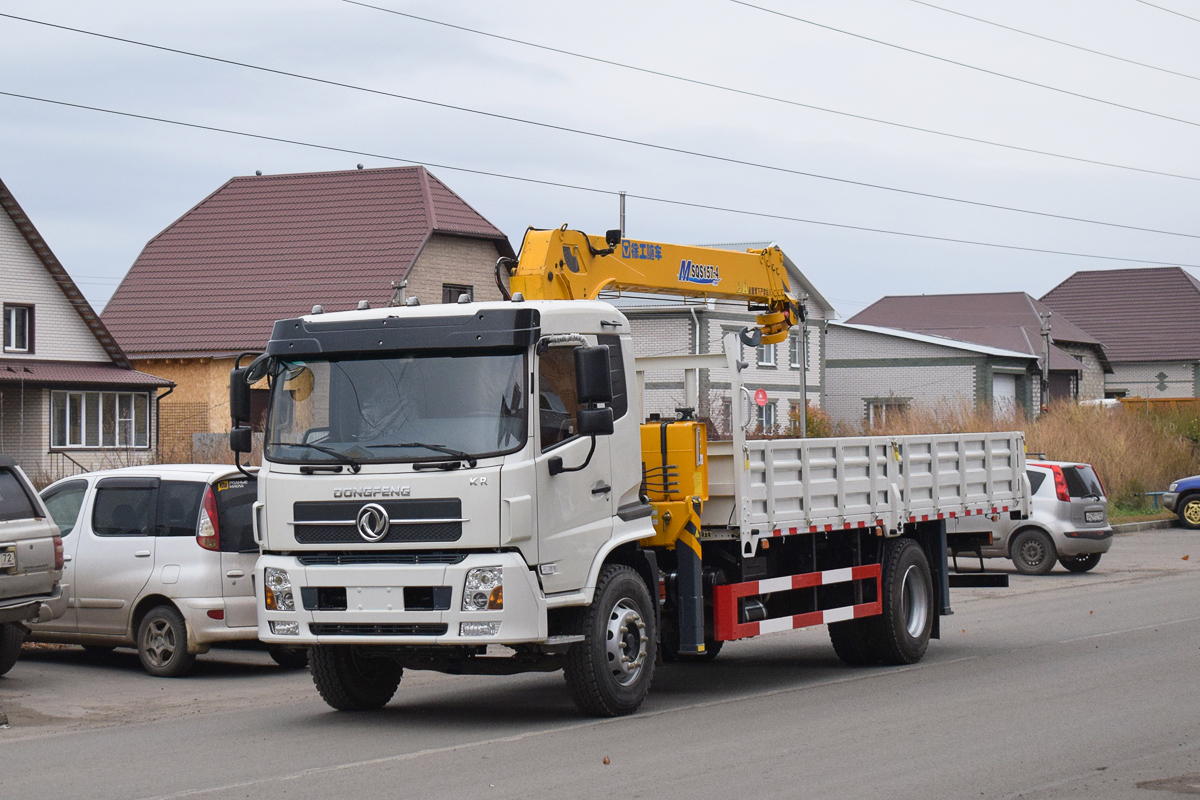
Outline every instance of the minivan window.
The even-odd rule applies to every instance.
[[[213,485],[216,501],[220,539],[220,550],[226,552],[255,552],[259,549],[253,535],[252,522],[253,505],[257,498],[257,485],[255,480],[240,478],[219,481]]]
[[[53,520],[64,537],[71,533],[76,525],[87,487],[87,481],[79,480],[62,484],[45,493],[42,498]]]
[[[93,514],[93,531],[99,536],[147,536],[151,534],[154,522],[156,489],[148,488],[101,487],[97,491]]]
[[[1069,495],[1074,498],[1091,497],[1089,496],[1102,497],[1103,493],[1099,480],[1091,466],[1087,465],[1074,465],[1061,467]]]
[[[1040,487],[1045,480],[1046,474],[1042,472],[1033,470],[1027,470],[1027,475],[1029,479],[1031,488],[1031,494],[1037,494]]]
[[[0,521],[6,521],[39,517],[41,515],[35,512],[34,507],[22,484],[16,475],[8,470],[0,470]]]
[[[157,524],[156,536],[196,536],[202,497],[207,484],[191,481],[162,481],[159,488]]]

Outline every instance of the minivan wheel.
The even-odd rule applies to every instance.
[[[19,657],[24,639],[24,632],[14,624],[10,623],[0,624],[0,675],[5,674],[12,669]]]
[[[1100,562],[1102,553],[1092,553],[1090,554],[1071,556],[1061,556],[1058,561],[1063,567],[1071,572],[1078,573],[1084,573],[1090,571]]]
[[[1182,527],[1189,529],[1200,529],[1200,493],[1195,493],[1184,496],[1180,499],[1177,512],[1178,518]]]
[[[1050,572],[1057,558],[1056,550],[1052,541],[1045,532],[1035,529],[1026,529],[1018,534],[1012,543],[1011,558],[1018,572],[1029,575],[1043,575]]]
[[[174,606],[161,605],[149,610],[139,625],[137,641],[139,658],[144,669],[150,674],[157,677],[180,677],[186,675],[194,664],[196,655],[188,652],[187,630],[184,618]]]

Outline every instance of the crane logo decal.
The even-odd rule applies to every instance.
[[[695,263],[687,259],[681,261],[678,279],[680,282],[716,286],[720,283],[719,267],[715,265],[707,265]]]
[[[621,243],[621,254],[623,259],[648,260],[662,260],[662,246],[649,243],[633,241],[624,238]]]

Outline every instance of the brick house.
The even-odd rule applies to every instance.
[[[1182,398],[1200,397],[1200,281],[1179,267],[1104,270],[1076,272],[1044,296],[1042,302],[1103,342],[1113,370],[1105,376],[1104,397]]]
[[[38,485],[86,470],[143,463],[156,458],[159,390],[170,392],[172,382],[136,370],[34,226],[7,186],[0,180],[0,185],[0,292],[3,302],[3,350],[0,354],[0,452],[13,457]]]
[[[137,366],[171,378],[179,387],[162,405],[164,450],[170,459],[191,459],[194,434],[228,431],[228,375],[238,353],[262,351],[275,320],[307,314],[318,303],[327,311],[354,309],[361,300],[377,307],[389,303],[396,282],[407,281],[407,295],[426,303],[454,302],[463,294],[482,300],[502,299],[495,280],[496,258],[515,255],[505,235],[423,167],[395,168],[232,178],[148,242],[103,312],[104,322]],[[256,414],[265,409],[265,399],[255,391]]]
[[[825,409],[835,423],[878,425],[890,415],[923,406],[968,404],[974,406],[989,405],[999,413],[1036,410],[1038,399],[1031,391],[1039,376],[1036,357],[1031,354],[985,346],[943,337],[879,327],[835,322],[828,326],[826,371],[827,381]]]
[[[790,414],[799,412],[801,396],[806,396],[811,407],[823,407],[825,395],[825,331],[829,320],[836,318],[836,311],[785,253],[784,263],[792,290],[803,299],[808,317],[802,333],[795,329],[787,342],[758,348],[755,352],[743,346],[743,359],[750,365],[741,373],[745,386],[752,392],[762,388],[767,394],[767,403],[754,408],[755,424],[768,430],[787,428]],[[621,297],[604,297],[618,306],[629,319],[637,357],[661,355],[721,353],[724,335],[754,324],[755,315],[737,303],[676,299],[647,295],[628,295]],[[698,370],[699,415],[711,419],[717,435],[730,432],[730,384],[727,370]],[[644,412],[670,415],[684,403],[684,377],[680,371],[648,374],[645,382]],[[712,247],[740,251],[770,247],[770,242],[708,245]],[[801,360],[802,334],[806,345],[806,359]]]
[[[901,296],[886,296],[854,315],[846,322],[885,328],[892,328],[943,337],[1035,356],[1039,359],[1038,371],[1030,378],[1028,391],[1034,410],[1041,395],[1041,360],[1043,352],[1040,316],[1052,310],[1024,292],[992,293]],[[1113,372],[1103,343],[1064,315],[1051,313],[1050,321],[1049,397],[1051,401],[1062,400],[1082,401],[1104,398],[1105,375]]]

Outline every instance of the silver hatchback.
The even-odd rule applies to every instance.
[[[1107,501],[1101,480],[1091,465],[1072,462],[1033,461],[1026,463],[1031,492],[1031,513],[1027,520],[981,517],[951,520],[948,533],[991,533],[993,542],[980,548],[981,557],[1010,557],[1019,573],[1040,575],[1050,572],[1056,561],[1071,572],[1087,572],[1098,564],[1103,553],[1111,548],[1113,532],[1107,516]],[[958,556],[969,551],[959,550]],[[951,535],[951,549],[955,542]]]

